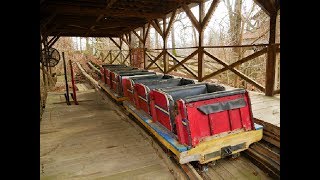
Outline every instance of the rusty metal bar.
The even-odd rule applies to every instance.
[[[71,60],[69,60],[70,69],[71,73],[72,86],[73,94],[71,94],[71,96],[73,99],[75,104],[78,105],[79,105],[78,101],[77,101],[75,85],[74,74],[73,68]]]
[[[67,78],[67,72],[65,58],[64,52],[62,52],[63,63],[64,67],[64,75],[65,79],[66,91],[65,96],[67,104],[67,105],[71,105],[69,97],[69,90]]]

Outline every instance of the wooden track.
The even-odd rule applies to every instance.
[[[76,106],[72,105],[68,106],[63,102],[64,98],[58,93],[50,94],[48,100],[48,105],[41,126],[41,146],[40,173],[41,179],[64,179],[68,178],[81,179],[121,179],[125,178],[136,179],[158,179],[188,179],[179,172],[179,168],[171,163],[165,153],[159,148],[156,149],[156,155],[152,153],[158,145],[150,135],[149,135],[134,122],[127,117],[123,112],[119,111],[120,106],[116,105],[106,94],[101,91],[95,91],[91,89],[85,92],[79,93],[80,105]],[[218,160],[217,165],[209,168],[208,172],[200,174],[203,179],[271,179],[266,174],[244,157],[241,157],[237,160],[225,159]],[[191,166],[190,173],[189,179],[200,179],[202,178],[190,178],[191,177],[198,177],[193,174]],[[103,96],[104,101],[97,93]],[[144,165],[139,164],[142,160]],[[98,85],[91,82],[91,84]],[[143,138],[139,139],[141,135]]]

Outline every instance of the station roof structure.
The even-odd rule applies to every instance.
[[[171,12],[175,9],[180,8],[182,4],[188,4],[190,7],[195,6],[200,2],[206,1],[208,0],[40,0],[40,30],[48,36],[70,36],[93,37],[117,37],[121,35],[143,26],[150,21],[154,19],[162,18]],[[261,8],[269,14],[269,12],[276,10],[280,5],[278,0],[254,0]]]

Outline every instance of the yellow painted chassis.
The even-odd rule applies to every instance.
[[[180,152],[173,146],[168,142],[153,129],[143,120],[132,110],[124,104],[124,106],[128,112],[129,112],[142,124],[161,142],[164,146],[172,151],[178,158],[180,163],[183,164],[193,161],[199,161],[200,164],[203,164],[223,158],[219,155],[212,158],[207,158],[206,160],[206,155],[219,151],[223,148],[229,146],[235,146],[244,143],[244,147],[240,149],[233,151],[232,154],[235,154],[242,151],[248,149],[249,145],[262,139],[263,134],[263,130],[262,128],[258,130],[244,131],[232,134],[226,134],[223,136],[216,137],[209,140],[202,141],[195,147],[189,150],[182,152]]]

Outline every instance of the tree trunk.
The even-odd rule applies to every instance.
[[[175,39],[175,33],[174,22],[171,29],[171,38],[172,46],[173,50],[172,48],[172,53],[176,58],[177,54],[176,49],[173,48],[176,48]],[[173,62],[174,67],[177,63],[174,59]],[[173,71],[177,71],[177,69],[176,69]]]
[[[88,54],[92,51],[90,51],[91,47],[90,49],[89,39],[90,38],[86,37],[86,50]]]
[[[80,46],[80,52],[82,52],[82,48],[81,37],[79,37],[79,40],[80,44],[79,42]]]

